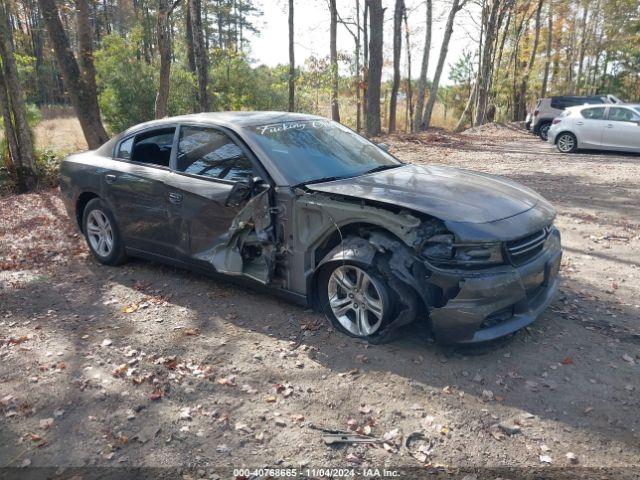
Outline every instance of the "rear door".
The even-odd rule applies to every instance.
[[[610,106],[607,119],[605,126],[603,140],[603,145],[607,148],[619,150],[640,151],[640,113],[632,108],[619,106]]]
[[[172,164],[173,172],[167,183],[170,202],[171,229],[179,234],[178,252],[184,259],[211,268],[214,248],[229,241],[229,231],[234,220],[245,205],[226,206],[225,202],[235,183],[262,176],[249,151],[226,131],[216,127],[193,125],[182,125],[179,130],[176,154]]]
[[[123,139],[116,148],[117,169],[106,173],[104,177],[106,198],[112,206],[127,247],[168,257],[175,256],[175,236],[169,229],[168,194],[165,182],[171,174],[169,163],[176,132],[176,126],[148,129]]]
[[[606,107],[595,107],[582,109],[574,122],[574,126],[580,147],[590,147],[597,148],[602,145],[602,140],[606,124],[605,115]]]

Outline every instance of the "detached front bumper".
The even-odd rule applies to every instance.
[[[437,340],[443,343],[468,344],[491,341],[512,333],[528,325],[537,319],[554,298],[558,285],[558,273],[562,254],[559,230],[553,228],[549,234],[542,252],[528,263],[518,266],[510,266],[484,271],[475,271],[468,274],[438,274],[450,281],[457,280],[459,288],[458,293],[443,306],[432,310],[430,316],[433,331]]]

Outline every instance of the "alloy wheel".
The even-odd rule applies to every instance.
[[[370,336],[380,329],[384,315],[385,306],[382,299],[383,286],[378,281],[363,270],[353,265],[344,265],[336,268],[332,273],[327,284],[329,304],[335,317],[345,329],[354,335],[362,337]]]
[[[568,134],[562,134],[557,141],[557,145],[559,150],[564,153],[571,152],[575,147],[575,139],[572,135]]]
[[[105,213],[99,210],[92,210],[87,217],[87,235],[92,249],[101,257],[107,257],[113,251],[114,239],[113,229],[110,222]]]

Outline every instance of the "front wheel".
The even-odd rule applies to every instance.
[[[562,153],[570,153],[574,152],[577,148],[577,139],[572,133],[566,132],[559,135],[556,141],[557,149]]]
[[[326,266],[320,274],[318,285],[320,289],[319,295],[323,312],[327,315],[336,329],[350,336],[370,340],[374,339],[386,325],[392,316],[395,304],[391,290],[387,284],[377,273],[374,268],[353,262],[336,262]]]
[[[116,221],[109,209],[103,200],[97,198],[90,201],[86,206],[83,213],[83,231],[88,245],[94,257],[101,263],[108,265],[117,265],[123,263],[126,259],[126,255],[124,247]]]

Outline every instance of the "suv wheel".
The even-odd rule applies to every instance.
[[[83,213],[83,231],[88,245],[94,257],[101,263],[108,265],[117,265],[126,261],[126,254],[119,230],[114,217],[103,200],[97,198],[90,201],[86,206]]]
[[[546,123],[542,125],[541,126],[539,130],[539,135],[542,140],[546,142],[548,139],[548,133],[551,126],[551,124],[550,123]]]
[[[562,153],[570,153],[574,152],[577,148],[577,140],[574,134],[568,132],[564,132],[557,137],[556,142],[558,150]]]

